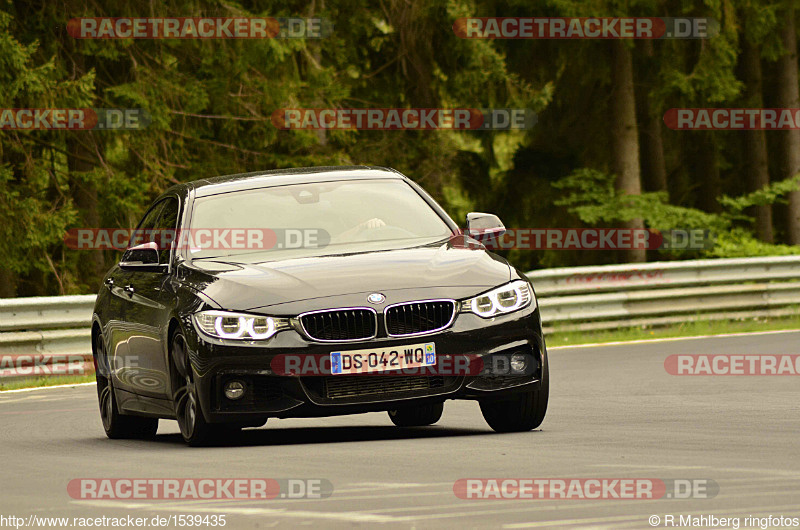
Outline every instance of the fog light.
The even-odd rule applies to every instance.
[[[527,367],[527,356],[522,353],[516,353],[511,356],[510,362],[510,366],[513,372],[520,373],[524,372]]]
[[[224,393],[226,397],[231,400],[237,400],[243,397],[245,392],[245,384],[241,381],[237,380],[233,380],[226,383],[224,389]]]

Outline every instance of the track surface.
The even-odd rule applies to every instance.
[[[162,420],[156,442],[108,441],[101,430],[94,386],[0,394],[0,436],[3,460],[0,487],[0,515],[153,517],[175,514],[226,514],[229,529],[303,526],[415,528],[538,527],[650,528],[649,515],[712,514],[719,516],[800,516],[800,386],[796,377],[680,377],[666,374],[663,359],[674,353],[797,354],[800,332],[606,346],[566,348],[551,351],[551,396],[549,413],[540,431],[517,434],[494,435],[485,424],[475,402],[447,402],[442,422],[431,428],[397,429],[383,413],[324,419],[272,420],[265,428],[246,431],[235,446],[194,449],[183,446],[175,422]],[[80,477],[172,478],[191,477],[229,478],[254,477],[330,479],[334,494],[325,500],[216,501],[86,501],[69,498],[66,483]],[[591,477],[713,478],[720,486],[720,494],[713,499],[607,500],[460,500],[453,494],[453,481],[468,477],[568,478]]]

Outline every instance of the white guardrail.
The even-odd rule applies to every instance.
[[[635,326],[654,326],[698,320],[723,320],[758,317],[786,316],[800,312],[800,256],[702,260],[548,269],[527,273],[536,289],[545,331],[580,331]],[[33,365],[49,363],[54,358],[91,368],[90,323],[95,295],[0,299],[0,378],[19,377],[22,371],[1,361],[26,356]]]

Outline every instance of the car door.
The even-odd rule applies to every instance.
[[[128,328],[125,321],[125,311],[127,304],[127,294],[122,290],[126,280],[126,273],[116,265],[104,279],[104,288],[108,290],[107,301],[103,315],[105,322],[103,328],[103,335],[106,342],[105,347],[106,355],[105,359],[101,359],[102,363],[97,368],[103,376],[109,377],[112,373],[115,374],[117,366],[124,366],[128,353]]]
[[[108,337],[108,363],[116,388],[122,390],[130,392],[135,389],[128,384],[128,369],[137,364],[137,360],[131,357],[129,345],[131,337],[137,333],[129,323],[127,314],[131,303],[131,294],[128,289],[131,277],[130,271],[124,270],[119,265],[114,267],[105,280],[105,284],[111,292],[106,333]],[[145,241],[136,241],[142,238],[141,234],[150,233],[155,227],[163,204],[159,203],[148,210],[133,233],[128,248]]]
[[[168,374],[166,362],[166,339],[168,322],[175,303],[175,295],[170,278],[172,267],[163,271],[130,271],[126,273],[124,290],[128,296],[125,317],[126,323],[131,332],[128,342],[128,354],[130,362],[126,367],[124,377],[126,385],[131,391],[143,396],[166,399]],[[158,215],[153,226],[154,233],[143,234],[143,239],[159,244],[159,263],[171,265],[172,253],[172,246],[166,242],[172,239],[163,237],[168,232],[175,233],[180,207],[180,203],[177,197],[167,197],[158,203]]]

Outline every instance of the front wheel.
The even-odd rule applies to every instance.
[[[204,445],[210,441],[212,432],[211,426],[206,421],[200,405],[197,388],[194,381],[194,372],[188,354],[188,348],[185,338],[182,333],[178,332],[172,337],[171,348],[173,388],[173,404],[175,411],[175,415],[182,436],[185,442],[192,446]]]
[[[388,411],[389,416],[391,420],[396,426],[403,427],[425,426],[434,424],[441,418],[443,411],[444,403],[436,403],[418,406],[406,407]]]
[[[106,356],[104,342],[102,336],[99,332],[95,339],[95,356],[94,356],[98,398],[101,418],[104,430],[109,439],[150,439],[155,437],[158,426],[158,419],[154,418],[126,415],[119,412],[110,371],[110,367]]]
[[[490,427],[497,432],[519,432],[532,430],[541,425],[546,415],[549,395],[549,368],[546,355],[545,357],[542,372],[541,383],[539,389],[522,393],[510,400],[494,401],[480,401],[480,407],[484,418]]]
[[[174,335],[171,345],[173,388],[173,403],[175,414],[183,440],[190,446],[202,446],[216,444],[223,444],[236,439],[240,434],[243,427],[257,426],[252,423],[212,424],[208,423],[202,411],[194,372],[188,354],[188,349],[185,338],[179,331]],[[258,424],[263,425],[265,421]]]

